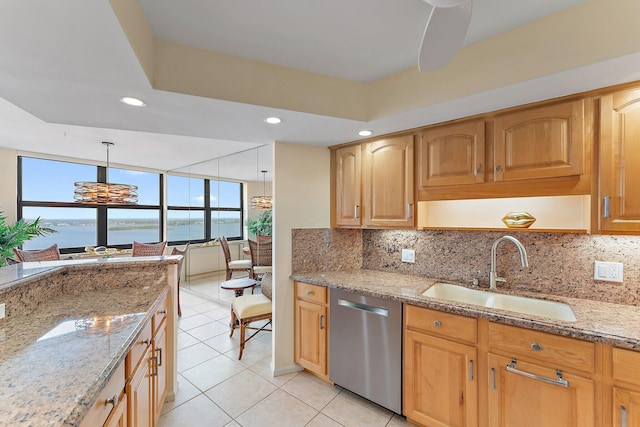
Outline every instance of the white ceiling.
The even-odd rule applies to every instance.
[[[100,142],[108,139],[117,145],[111,150],[111,163],[163,170],[175,169],[279,141],[326,146],[357,139],[357,131],[368,127],[381,134],[504,107],[630,80],[637,72],[639,59],[635,55],[547,77],[365,123],[357,121],[154,90],[149,83],[108,1],[64,0],[3,0],[0,24],[0,146],[36,153],[102,162],[106,154]],[[180,0],[140,0],[143,11],[156,37],[262,61],[358,81],[368,81],[414,66],[429,6],[418,0],[268,0]],[[465,43],[471,43],[577,4],[582,0],[475,0],[471,26]],[[118,102],[122,95],[139,96],[147,102],[146,108],[136,109]],[[271,114],[283,117],[282,125],[268,125],[262,120]],[[255,168],[251,167],[245,179],[255,179]]]

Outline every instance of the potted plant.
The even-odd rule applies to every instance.
[[[254,218],[249,218],[247,221],[247,230],[256,236],[256,240],[260,241],[263,236],[272,236],[272,210],[266,210],[258,216]]]
[[[4,266],[6,262],[6,258],[14,256],[13,249],[19,247],[26,241],[30,240],[35,237],[42,236],[57,231],[50,228],[44,227],[40,224],[40,216],[31,222],[21,219],[13,225],[6,224],[6,218],[0,210],[0,266]]]

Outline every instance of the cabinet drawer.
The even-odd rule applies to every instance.
[[[80,425],[82,427],[89,427],[102,426],[105,422],[120,399],[124,398],[123,394],[125,383],[125,364],[121,363],[113,373],[107,384],[100,392],[96,400],[89,409],[85,417]]]
[[[327,304],[327,288],[322,286],[314,285],[298,282],[296,282],[297,286],[297,298],[303,300],[316,303]]]
[[[405,325],[409,329],[435,335],[441,336],[448,339],[466,342],[475,344],[477,340],[477,319],[462,316],[410,305],[405,305]]]
[[[489,349],[493,352],[498,352],[506,356],[515,358],[522,357],[528,360],[535,360],[554,368],[564,367],[570,369],[576,369],[593,373],[595,364],[595,347],[594,343],[527,329],[498,324],[489,323]]]
[[[613,376],[615,380],[620,380],[640,385],[640,352],[617,348],[613,348]]]
[[[162,302],[157,308],[152,320],[154,336],[160,326],[162,322],[166,318],[168,310],[168,299],[169,298],[165,297]]]
[[[149,346],[151,342],[152,332],[151,322],[147,322],[133,344],[125,359],[126,377],[128,380],[135,370],[146,350]]]

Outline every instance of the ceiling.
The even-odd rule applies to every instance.
[[[148,77],[109,1],[59,0],[11,0],[3,2],[0,28],[0,147],[35,153],[101,162],[106,155],[100,142],[107,140],[116,143],[111,152],[112,163],[158,170],[172,170],[280,141],[320,146],[327,146],[358,139],[357,132],[366,128],[382,134],[638,78],[639,55],[629,55],[523,81],[367,120],[357,120],[338,116],[158,89]],[[208,50],[364,84],[379,81],[416,66],[418,50],[429,6],[419,0],[326,0],[319,2],[292,0],[251,1],[247,0],[139,0],[142,12],[155,38]],[[584,2],[580,0],[475,0],[472,21],[465,43],[472,48],[474,43]],[[148,106],[139,109],[120,103],[120,96],[140,96]],[[284,119],[280,125],[268,125],[263,119],[274,114]],[[246,173],[248,180],[257,176],[253,165]]]

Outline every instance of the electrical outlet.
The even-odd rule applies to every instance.
[[[5,316],[5,303],[1,303],[3,304],[0,304],[0,319],[3,319]]]
[[[402,249],[401,254],[401,260],[402,262],[411,263],[415,263],[415,250],[411,249]]]
[[[609,262],[595,261],[594,275],[594,279],[597,280],[617,282],[623,282],[623,263],[613,262]]]

